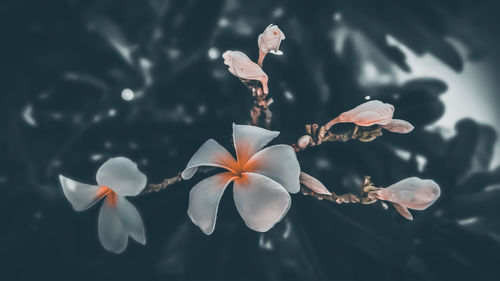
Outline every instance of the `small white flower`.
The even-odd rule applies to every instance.
[[[63,190],[64,194],[75,210],[80,211],[86,210],[103,198],[105,198],[99,213],[98,224],[98,234],[100,242],[106,250],[116,253],[122,253],[128,245],[128,235],[143,245],[146,243],[145,231],[142,219],[136,208],[123,196],[136,196],[143,190],[146,185],[147,180],[145,175],[139,171],[136,164],[127,158],[121,157],[108,159],[99,169],[96,176],[97,185],[91,185],[78,182],[61,175],[59,177]]]
[[[225,189],[230,183],[234,182],[233,192],[236,208],[248,227],[256,231],[265,232],[270,229],[285,216],[291,204],[291,199],[289,193],[297,193],[300,188],[299,176],[300,168],[294,149],[288,145],[276,145],[261,149],[278,136],[279,132],[248,125],[239,125],[233,124],[233,139],[236,152],[237,160],[223,147],[211,139],[205,142],[192,157],[182,175],[182,179],[190,179],[200,166],[213,166],[222,168],[228,171],[204,179],[192,188],[190,195],[188,214],[192,221],[207,235],[211,234],[214,230],[219,202]]]
[[[245,54],[239,51],[226,51],[222,56],[224,60],[224,64],[229,66],[228,70],[234,75],[242,79],[253,80],[257,80],[262,83],[263,89],[264,94],[268,94],[268,87],[267,85],[268,81],[268,77],[259,65],[250,60]]]
[[[284,53],[279,49],[281,41],[285,39],[284,33],[279,29],[277,25],[271,24],[265,29],[263,33],[259,35],[258,40],[259,51],[264,54],[270,53],[278,55],[282,55]]]
[[[427,208],[435,202],[439,197],[441,192],[438,184],[431,180],[425,180],[415,177],[411,177],[402,180],[386,188],[382,188],[376,192],[377,198],[383,200],[392,202],[398,212],[406,218],[412,220],[412,216],[408,209],[423,210]]]

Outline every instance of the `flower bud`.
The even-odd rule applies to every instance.
[[[253,80],[257,80],[262,83],[263,91],[266,95],[268,92],[268,86],[267,88],[268,77],[259,65],[250,60],[245,54],[239,51],[226,51],[222,56],[224,60],[224,64],[229,66],[228,70],[234,75],[242,79]]]
[[[332,195],[324,185],[317,179],[304,172],[300,172],[300,183],[304,185],[316,193],[324,195]]]
[[[385,125],[389,123],[392,119],[394,111],[394,107],[393,105],[376,100],[373,100],[362,104],[348,111],[341,114],[324,126],[327,130],[333,125],[337,123],[354,123],[360,126],[370,126],[378,124],[379,125]]]
[[[397,119],[393,119],[387,124],[382,126],[382,128],[392,132],[404,134],[411,132],[414,128],[414,126],[410,123],[404,120]]]
[[[386,188],[378,190],[376,194],[378,199],[389,201],[397,204],[405,208],[417,210],[424,210],[435,202],[440,195],[440,189],[437,183],[431,180],[425,180],[415,177],[411,177],[400,181]]]
[[[285,37],[284,33],[275,25],[271,24],[265,29],[263,33],[259,35],[258,40],[259,51],[265,54],[270,53],[278,55],[284,54],[279,49],[281,42]]]
[[[297,146],[303,149],[307,148],[309,144],[313,141],[311,136],[309,135],[303,135],[305,136],[300,137],[298,141],[297,142]]]

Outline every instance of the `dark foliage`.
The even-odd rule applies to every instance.
[[[2,91],[0,99],[0,280],[423,280],[497,280],[500,273],[500,236],[499,203],[500,168],[489,169],[497,136],[493,129],[469,119],[457,122],[455,137],[448,139],[423,128],[437,121],[447,109],[439,97],[447,92],[447,84],[434,78],[417,79],[404,83],[364,84],[359,80],[362,62],[371,61],[380,72],[392,75],[392,69],[412,71],[400,49],[386,42],[387,33],[418,54],[430,53],[457,72],[463,70],[464,62],[457,49],[445,38],[455,37],[470,49],[469,59],[480,60],[491,50],[498,22],[494,17],[495,6],[488,1],[398,1],[394,0],[279,1],[198,0],[184,1],[82,1],[31,1],[19,0],[0,3],[2,27]],[[230,189],[223,197],[214,234],[206,237],[186,216],[189,190],[201,177],[132,200],[144,217],[148,241],[144,248],[132,241],[124,254],[116,255],[104,251],[97,240],[97,207],[83,213],[74,212],[63,196],[56,176],[61,173],[91,183],[97,167],[110,156],[124,155],[139,163],[139,168],[155,183],[179,172],[202,142],[211,137],[229,148],[232,122],[247,123],[252,99],[247,89],[226,70],[221,58],[211,59],[207,51],[241,50],[255,60],[258,56],[256,38],[269,23],[277,23],[287,36],[282,45],[285,56],[268,56],[263,66],[269,77],[270,93],[274,100],[272,128],[281,131],[279,143],[292,143],[302,134],[304,123],[324,123],[338,114],[363,102],[367,95],[396,105],[396,118],[408,120],[417,128],[409,135],[386,134],[371,143],[330,143],[298,154],[302,168],[339,193],[354,191],[364,175],[371,175],[376,185],[388,185],[410,175],[434,179],[442,187],[442,197],[431,209],[415,213],[415,221],[407,222],[392,209],[386,210],[380,205],[336,205],[295,194],[289,215],[270,232],[261,235],[247,228],[235,210]],[[137,94],[131,102],[123,100],[120,93],[127,87]],[[409,159],[402,159],[394,149],[409,151]],[[422,167],[417,158],[427,160]]]

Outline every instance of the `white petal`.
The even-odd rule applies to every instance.
[[[189,205],[187,213],[195,225],[197,225],[205,234],[210,235],[214,230],[217,214],[218,206],[223,193],[227,186],[235,176],[229,172],[224,172],[210,177],[203,180],[193,187],[190,192]]]
[[[281,50],[273,51],[275,50],[270,50],[269,52],[275,55],[283,55],[283,52]]]
[[[268,76],[266,74],[259,65],[255,63],[243,53],[239,51],[227,51],[222,54],[225,64],[229,66],[228,70],[234,75],[240,78],[252,80],[259,80],[263,85],[267,87]]]
[[[414,126],[410,123],[404,120],[396,119],[392,119],[388,124],[381,126],[385,129],[392,132],[404,134],[411,132],[414,128]]]
[[[185,169],[182,173],[182,178],[186,180],[191,178],[197,171],[198,167],[203,166],[209,166],[220,167],[234,172],[234,167],[237,165],[235,160],[231,154],[223,147],[214,140],[210,139],[204,143],[192,157],[187,165]]]
[[[146,241],[145,231],[143,221],[138,211],[126,198],[121,196],[117,196],[117,203],[116,207],[125,232],[138,242],[145,245]]]
[[[119,215],[117,208],[112,204],[110,204],[107,197],[104,203],[103,203],[99,214],[98,223],[98,233],[99,239],[104,248],[109,251],[116,253],[120,253],[124,251],[127,246],[128,242],[128,235],[124,228]]]
[[[115,158],[111,158],[102,165],[97,172],[96,178],[99,185],[102,186],[107,186],[119,195],[124,196],[134,196],[140,193],[145,188],[147,180],[146,176],[138,170],[136,163],[133,162],[127,158],[123,157],[117,157]]]
[[[252,156],[245,165],[243,170],[264,175],[270,178],[283,186],[291,193],[297,193],[300,189],[300,182],[299,178],[300,174],[300,167],[294,149],[288,145],[275,145],[261,150]]]
[[[60,175],[59,178],[63,189],[63,193],[76,211],[82,211],[87,209],[97,202],[101,198],[106,194],[99,193],[100,187],[96,185],[90,185],[81,183]]]
[[[404,217],[409,220],[413,220],[413,216],[412,215],[407,208],[401,205],[396,203],[392,203],[395,208],[398,212],[400,214]]]
[[[348,112],[354,113],[358,113],[368,111],[376,112],[380,114],[381,115],[392,115],[394,111],[394,106],[390,104],[381,102],[382,101],[376,100],[371,100],[360,105],[349,111]]]
[[[317,179],[304,172],[300,172],[300,182],[307,187],[313,191],[319,194],[328,195],[332,195],[326,187]]]
[[[391,121],[392,116],[388,117],[385,117],[377,112],[369,111],[365,111],[367,112],[362,112],[358,114],[351,119],[351,123],[352,122],[360,126],[370,126],[375,124],[384,125],[382,124],[386,124]]]
[[[235,147],[237,158],[240,165],[244,165],[248,159],[279,135],[279,132],[267,130],[259,127],[248,125],[237,125],[233,123],[233,139]]]
[[[363,126],[370,126],[376,124],[385,125],[391,121],[394,111],[394,107],[393,105],[376,100],[372,100],[362,104],[348,111],[343,113],[337,117],[338,121],[336,122],[352,122],[358,125]]]
[[[289,194],[285,188],[278,183],[267,177],[256,173],[243,173],[241,178],[234,180],[234,196],[236,208],[242,217],[248,227],[256,231],[265,232],[269,230],[285,216],[291,204],[291,199]]]

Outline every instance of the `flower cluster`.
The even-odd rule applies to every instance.
[[[194,154],[181,175],[184,180],[192,179],[199,167],[208,166],[223,168],[227,171],[213,175],[201,181],[191,189],[187,213],[193,223],[209,236],[214,230],[219,202],[227,186],[232,182],[235,206],[248,227],[259,232],[265,232],[269,230],[285,216],[291,205],[290,193],[298,193],[302,184],[319,195],[334,196],[319,180],[301,171],[294,149],[288,145],[275,145],[263,148],[278,136],[279,132],[267,130],[256,126],[233,124],[233,139],[236,155],[236,159],[223,147],[212,139],[207,140]],[[99,215],[98,224],[99,239],[104,248],[115,253],[122,253],[128,243],[128,236],[142,244],[146,243],[145,231],[142,219],[137,210],[124,196],[138,196],[146,186],[146,176],[137,169],[137,165],[127,158],[118,157],[109,159],[98,169],[96,177],[97,185],[84,184],[60,175],[60,180],[64,194],[75,210],[80,211],[88,209],[98,201],[104,198]],[[439,186],[433,181],[413,177],[401,181],[386,188],[378,188],[374,194],[377,199],[391,202],[399,213],[409,219],[413,219],[408,209],[422,210],[434,203],[440,195]]]
[[[268,93],[268,75],[261,69],[265,54],[270,53],[278,55],[282,55],[283,53],[279,48],[281,41],[285,39],[284,33],[275,25],[270,24],[258,38],[259,56],[258,64],[254,63],[247,55],[240,51],[225,51],[222,56],[225,64],[229,67],[228,70],[234,75],[241,79],[248,80],[256,80],[261,82],[263,93],[267,95]]]
[[[88,209],[98,201],[104,199],[98,217],[98,234],[100,242],[106,250],[116,253],[122,253],[127,246],[129,236],[141,244],[146,244],[144,225],[138,210],[124,197],[138,195],[146,191],[158,191],[173,183],[191,179],[196,173],[199,167],[206,166],[221,168],[226,171],[208,177],[197,183],[191,190],[189,196],[188,216],[205,234],[210,235],[215,228],[219,203],[226,188],[232,183],[235,207],[247,226],[254,231],[266,232],[283,219],[291,205],[291,195],[300,191],[305,195],[311,195],[318,199],[325,199],[338,203],[363,203],[368,204],[380,200],[391,202],[399,213],[409,220],[414,219],[408,209],[419,210],[425,209],[435,202],[440,195],[440,187],[433,181],[413,177],[402,180],[386,188],[374,187],[367,176],[363,187],[357,195],[352,193],[337,195],[330,191],[321,181],[302,171],[295,152],[310,146],[321,144],[326,141],[353,139],[355,134],[334,135],[329,130],[336,123],[353,123],[363,128],[358,138],[363,141],[370,141],[381,134],[380,128],[399,133],[410,133],[414,128],[409,122],[393,118],[395,109],[393,105],[374,100],[362,104],[339,115],[324,126],[306,125],[307,135],[301,137],[295,146],[281,144],[265,147],[278,136],[279,132],[265,129],[257,126],[233,124],[233,141],[236,157],[214,140],[210,138],[195,152],[183,171],[173,178],[164,180],[163,184],[150,184],[149,189],[145,190],[147,179],[134,162],[124,157],[111,158],[97,170],[96,185],[80,183],[60,174],[60,180],[64,194],[75,210],[80,211]],[[269,53],[281,55],[279,48],[286,35],[276,26],[270,24],[258,38],[259,60],[258,65],[240,51],[226,51],[222,56],[229,72],[238,77],[245,83],[249,80],[260,81],[263,94],[254,95],[256,108],[252,112],[258,117],[261,111],[265,111],[270,124],[271,113],[268,107],[272,100],[264,100],[268,93],[268,75],[261,69],[264,56]],[[369,135],[373,125],[377,134]]]

